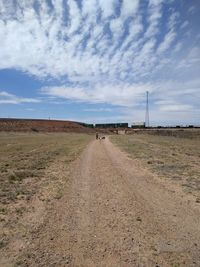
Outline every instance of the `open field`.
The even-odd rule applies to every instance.
[[[180,139],[179,136],[179,131],[175,131],[175,137],[173,131],[167,133],[154,132],[150,134],[140,133],[125,136],[121,135],[116,136],[112,136],[112,141],[125,151],[132,157],[139,160],[141,166],[148,169],[163,179],[169,179],[181,185],[183,190],[196,196],[198,201],[200,201],[200,164],[199,166],[200,158],[200,130],[198,131],[187,131],[183,136],[183,131],[180,131]]]
[[[0,241],[0,247],[3,252],[11,253],[10,257],[19,251],[24,246],[23,243],[27,236],[29,231],[32,230],[32,226],[37,227],[37,225],[42,219],[45,212],[46,205],[51,203],[54,199],[58,199],[62,197],[63,191],[63,185],[67,184],[68,175],[68,168],[71,161],[75,160],[87,143],[91,140],[91,136],[83,134],[58,134],[2,133],[0,135],[0,222],[1,226]]]
[[[181,138],[196,139],[200,139],[200,128],[150,128],[148,129],[133,129],[126,131],[130,134],[135,133],[142,134],[147,134],[159,136],[165,136]]]
[[[200,267],[200,204],[198,200],[199,185],[197,177],[199,152],[195,149],[199,144],[198,140],[189,140],[170,137],[160,137],[149,135],[110,136],[103,140],[94,140],[94,135],[78,134],[31,134],[1,133],[0,137],[1,199],[1,212],[0,267],[104,267],[156,267],[179,267]],[[186,179],[185,173],[188,169],[188,163],[192,178],[192,182]],[[159,167],[167,165],[167,171]],[[181,180],[172,176],[181,175]],[[183,179],[187,186],[182,185]],[[117,144],[116,147],[110,140]]]

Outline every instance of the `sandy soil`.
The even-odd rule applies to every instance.
[[[85,267],[100,266],[118,266],[122,267],[135,266],[174,266],[200,266],[200,204],[190,199],[177,188],[168,187],[163,180],[159,180],[156,176],[142,169],[131,159],[108,140],[93,140],[77,160],[71,164],[68,183],[65,187],[63,197],[49,205],[41,224],[32,231],[29,241],[19,257],[18,266],[28,266],[32,267],[53,266],[59,267],[70,266],[81,266]]]

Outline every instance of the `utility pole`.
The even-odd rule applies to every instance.
[[[149,127],[149,93],[150,92],[146,91],[146,108],[145,123],[145,127]]]

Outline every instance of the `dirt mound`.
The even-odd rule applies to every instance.
[[[83,126],[76,122],[70,121],[49,120],[33,119],[0,119],[0,131],[6,131],[27,132],[93,132],[91,131],[93,130]]]

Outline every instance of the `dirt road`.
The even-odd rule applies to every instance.
[[[22,258],[20,266],[56,266],[60,267],[69,266],[81,266],[85,267],[104,266],[120,267],[133,266],[188,266],[200,266],[200,204],[194,202],[185,196],[176,188],[168,188],[166,184],[146,171],[139,168],[136,164],[107,139],[92,141],[79,158],[71,164],[70,181],[65,190],[65,195],[50,208],[41,227],[32,233],[32,238]]]

